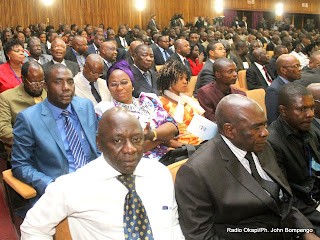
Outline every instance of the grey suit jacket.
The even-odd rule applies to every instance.
[[[91,44],[89,45],[87,50],[88,54],[96,54],[96,50],[94,46],[92,45],[94,44]]]
[[[278,76],[266,90],[265,101],[267,113],[268,125],[269,125],[278,118],[279,114],[278,105],[278,93],[281,87],[285,84],[283,80]]]
[[[39,58],[41,66],[42,65],[43,65],[51,61],[52,60],[52,56],[47,54],[41,54]],[[30,56],[26,58],[25,58],[24,62],[33,61],[37,61],[37,60]]]
[[[133,74],[134,78],[134,80],[133,84],[134,90],[132,95],[137,98],[138,98],[141,92],[150,93],[154,93],[157,95],[158,95],[157,84],[157,72],[154,71],[150,69],[151,76],[151,80],[152,86],[149,85],[146,81],[144,77],[138,68],[133,65],[131,65],[131,70]]]
[[[211,82],[215,81],[215,78],[213,74],[213,65],[212,61],[208,59],[199,73],[193,94],[195,98],[197,98],[197,94],[199,89],[204,86]]]
[[[306,87],[311,84],[314,83],[320,83],[320,69],[314,68],[314,69],[303,71],[302,70],[301,78],[299,82]]]
[[[67,60],[65,60],[66,65],[71,71],[73,75],[73,76],[77,75],[78,72],[80,72],[80,68],[78,64],[74,62]],[[51,66],[54,64],[53,61],[51,61],[43,65],[43,67],[45,71]]]
[[[267,232],[255,233],[245,232],[243,228],[249,228],[253,229],[262,228],[268,229],[273,228],[287,227],[294,228],[312,228],[312,224],[296,209],[292,207],[292,193],[288,183],[277,164],[274,153],[270,145],[267,143],[263,150],[256,154],[264,171],[279,185],[283,193],[282,204],[281,209],[278,208],[275,202],[269,195],[243,166],[224,141],[218,133],[214,138],[201,146],[178,171],[175,183],[176,197],[178,205],[179,217],[180,226],[187,240],[234,239],[245,239],[256,240],[260,239],[277,240],[289,238],[283,238],[282,233]],[[235,229],[240,228],[243,232],[231,232],[228,228]]]

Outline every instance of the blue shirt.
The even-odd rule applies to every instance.
[[[290,83],[289,82],[288,80],[284,78],[279,75],[280,79],[286,84]]]
[[[63,110],[53,105],[48,101],[48,105],[52,113],[55,120],[65,148],[69,165],[69,173],[73,172],[75,171],[75,167],[74,160],[72,153],[69,147],[69,145],[65,131],[64,125],[65,123],[65,118],[61,114]],[[91,154],[91,150],[86,136],[83,130],[79,121],[78,117],[72,107],[70,103],[69,105],[66,109],[68,110],[71,123],[76,131],[80,141],[85,156],[87,160],[90,158]]]

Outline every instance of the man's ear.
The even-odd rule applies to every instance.
[[[234,128],[232,124],[230,123],[225,123],[223,126],[223,130],[224,136],[228,138],[229,139],[233,139],[233,130]]]
[[[279,107],[279,112],[281,116],[286,117],[286,107],[283,105],[279,105],[278,109]]]

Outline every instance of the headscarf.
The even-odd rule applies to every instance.
[[[110,76],[114,70],[121,70],[125,72],[129,77],[132,83],[134,82],[134,78],[130,67],[129,63],[123,60],[117,62],[110,67],[107,73],[106,80],[107,78],[107,87],[108,85],[108,80]]]

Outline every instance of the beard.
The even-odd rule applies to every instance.
[[[42,95],[43,89],[43,87],[41,90],[37,91],[33,91],[25,87],[24,86],[25,91],[32,97],[38,97]]]

